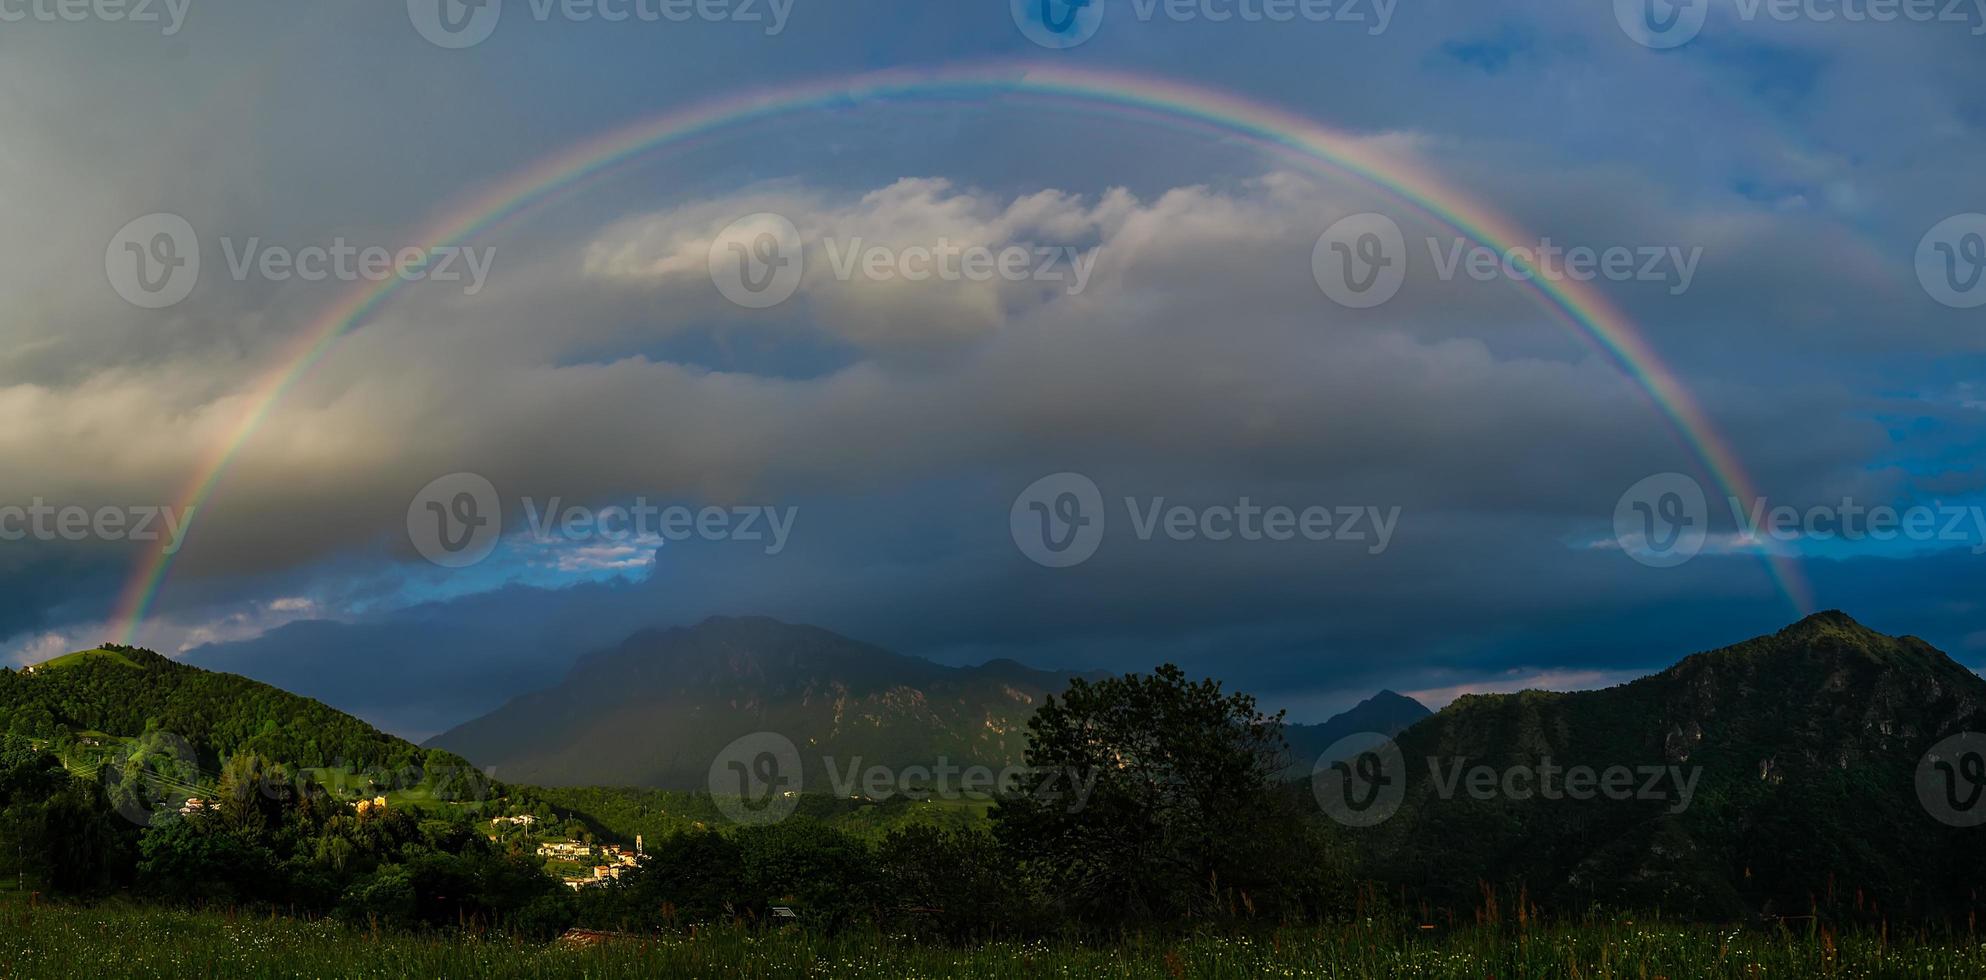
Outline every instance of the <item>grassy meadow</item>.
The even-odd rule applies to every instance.
[[[918,978],[1129,977],[1338,977],[1513,978],[1880,977],[1953,978],[1986,976],[1986,945],[1976,938],[1938,941],[1917,937],[1611,923],[1562,928],[1482,927],[1438,935],[1354,925],[1264,932],[1256,935],[1129,939],[1101,947],[1028,941],[958,948],[862,935],[818,936],[798,930],[762,934],[722,928],[674,938],[611,940],[593,946],[523,943],[505,938],[377,933],[327,921],[141,908],[112,903],[89,906],[29,904],[9,895],[0,905],[0,978],[74,978],[503,977]]]

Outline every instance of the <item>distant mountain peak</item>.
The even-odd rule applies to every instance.
[[[1858,634],[1879,635],[1839,609],[1830,609],[1811,614],[1780,631],[1781,636],[1797,637],[1820,634],[1845,632]]]
[[[1347,710],[1317,725],[1291,724],[1285,726],[1284,735],[1292,756],[1293,773],[1308,772],[1315,761],[1328,752],[1341,748],[1340,741],[1351,736],[1375,733],[1391,738],[1433,714],[1417,700],[1390,690],[1381,690]]]
[[[1398,748],[1405,759],[1466,758],[1494,767],[1536,766],[1544,758],[1559,766],[1650,768],[1690,773],[1695,795],[1621,799],[1620,804],[1577,810],[1538,795],[1485,802],[1440,794],[1432,775],[1406,788],[1407,802],[1388,824],[1391,859],[1427,864],[1468,859],[1472,878],[1526,881],[1535,894],[1584,903],[1614,895],[1654,897],[1666,904],[1744,911],[1801,903],[1837,881],[1880,882],[1901,892],[1905,882],[1941,875],[1962,895],[1977,877],[1970,844],[1939,835],[1913,775],[1928,751],[1950,736],[1986,727],[1986,683],[1922,639],[1878,633],[1831,609],[1767,634],[1688,657],[1657,674],[1602,690],[1468,697],[1401,735]],[[1466,859],[1429,845],[1466,826]]]

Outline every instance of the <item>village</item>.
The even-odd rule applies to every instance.
[[[539,842],[534,853],[546,861],[547,870],[556,874],[567,888],[574,890],[607,884],[620,878],[623,873],[638,866],[646,858],[643,837],[636,835],[634,848],[629,849],[617,844],[600,844],[571,839]],[[490,822],[493,828],[514,827],[528,831],[539,821],[531,814],[493,817]],[[501,833],[493,832],[488,835],[492,841],[499,839]]]

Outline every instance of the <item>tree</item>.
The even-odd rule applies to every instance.
[[[31,877],[42,887],[61,892],[85,892],[112,885],[129,873],[135,827],[116,817],[101,786],[72,779],[53,755],[31,751],[23,743],[0,744],[0,868],[20,882]]]
[[[952,940],[985,940],[1031,927],[1030,912],[1036,907],[1010,854],[983,830],[913,825],[891,831],[878,846],[876,862],[882,874],[881,893],[884,910],[906,931],[934,934]]]
[[[1274,780],[1287,763],[1281,713],[1265,716],[1247,694],[1224,695],[1215,681],[1190,682],[1178,667],[1166,664],[1148,676],[1128,675],[1092,683],[1077,678],[1061,698],[1050,697],[1029,723],[1028,773],[1020,787],[1008,787],[993,811],[995,834],[1066,913],[1087,922],[1112,925],[1201,915],[1238,914],[1283,889],[1284,844],[1298,837],[1296,808]]]

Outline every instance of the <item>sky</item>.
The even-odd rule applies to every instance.
[[[0,3],[0,487],[0,663],[23,664],[117,639],[317,696],[399,733],[422,738],[558,679],[573,660],[641,629],[746,613],[810,623],[940,662],[1129,671],[1174,661],[1314,722],[1385,686],[1439,705],[1464,692],[1607,686],[1830,607],[1986,667],[1986,476],[1979,468],[1986,416],[1986,9],[1966,4],[1880,19],[1863,3],[1346,0],[1047,1],[398,0],[312,5],[180,0],[135,6]],[[617,157],[676,118],[714,124]]]

